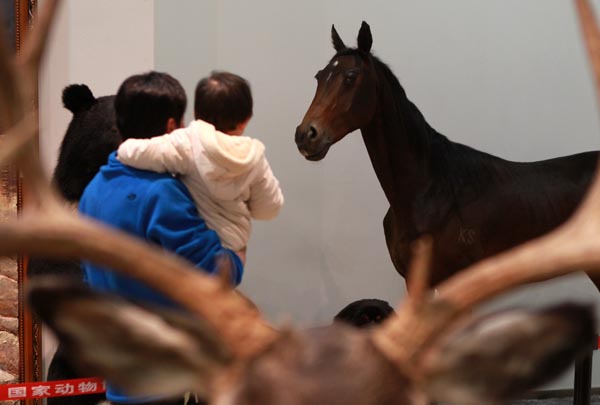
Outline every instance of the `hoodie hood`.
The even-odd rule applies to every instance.
[[[216,130],[212,124],[199,120],[195,120],[189,127],[195,126],[197,128],[190,128],[193,132],[202,134],[200,140],[207,157],[214,162],[216,166],[225,170],[227,175],[236,176],[253,169],[257,161],[261,159],[264,154],[265,148],[263,143],[258,140],[244,136],[238,136],[228,135]]]

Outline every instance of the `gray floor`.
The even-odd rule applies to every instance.
[[[554,399],[548,398],[550,399],[530,400],[522,400],[513,402],[511,405],[570,405],[574,402],[572,398],[558,398]],[[600,395],[593,395],[591,399],[591,405],[600,405]]]

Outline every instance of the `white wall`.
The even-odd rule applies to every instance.
[[[123,79],[131,74],[154,69],[154,4],[152,0],[105,0],[101,1],[87,0],[66,0],[62,4],[56,24],[50,41],[50,45],[40,80],[40,121],[42,133],[40,144],[45,165],[49,173],[54,168],[57,152],[66,128],[71,118],[71,113],[62,107],[61,97],[63,88],[69,84],[83,83],[88,85],[96,97],[115,93]]]
[[[349,301],[372,296],[395,302],[404,294],[404,281],[396,274],[386,252],[381,222],[387,206],[358,133],[351,134],[333,148],[323,162],[309,163],[299,155],[293,141],[294,132],[317,88],[313,76],[332,56],[329,33],[333,22],[346,43],[353,46],[362,19],[370,23],[374,39],[373,50],[396,72],[408,94],[434,127],[454,140],[512,160],[535,160],[598,148],[600,137],[593,86],[571,3],[563,0],[497,0],[363,1],[353,0],[286,2],[274,0],[241,1],[237,0],[121,1],[67,0],[56,42],[41,83],[42,145],[45,158],[51,162],[70,116],[60,105],[60,92],[67,83],[87,82],[97,95],[112,93],[127,75],[152,68],[168,71],[183,82],[192,103],[194,83],[213,69],[227,69],[247,77],[253,86],[255,114],[246,133],[266,142],[268,158],[284,189],[287,204],[278,220],[255,224],[243,288],[273,321],[291,319],[304,325],[326,323]],[[534,305],[569,298],[591,302],[599,308],[600,296],[584,276],[575,276],[525,289],[496,305],[523,303]],[[569,376],[551,387],[567,388],[573,385]],[[600,373],[596,372],[595,385],[600,386]]]
[[[167,0],[155,0],[155,51],[154,64],[156,70],[168,72],[179,80],[185,88],[188,95],[188,107],[186,113],[186,120],[193,120],[193,104],[194,90],[199,78],[208,75],[213,68],[218,54],[218,48],[215,36],[218,19],[213,17],[217,15],[218,8],[216,0],[190,1],[179,1],[175,3]]]

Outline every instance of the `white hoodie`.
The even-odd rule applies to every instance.
[[[201,215],[209,227],[217,232],[223,245],[233,250],[240,250],[246,247],[251,231],[251,218],[265,220],[272,219],[279,213],[284,201],[278,181],[273,174],[264,154],[265,147],[260,141],[244,136],[231,136],[218,131],[211,124],[197,119],[187,127],[176,130],[168,134],[148,139],[129,139],[119,146],[117,157],[123,163],[136,168],[158,172],[167,172],[181,175],[181,179],[190,192]]]

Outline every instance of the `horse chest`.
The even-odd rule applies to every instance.
[[[434,285],[448,278],[457,271],[470,265],[485,256],[484,244],[482,239],[483,235],[479,225],[463,222],[460,218],[453,217],[444,226],[435,228],[422,229],[422,234],[432,235],[434,243],[432,263],[431,283]]]
[[[426,234],[432,236],[434,240],[432,283],[436,283],[446,278],[452,273],[476,260],[482,256],[481,233],[478,228],[466,225],[455,216],[442,226],[436,226],[425,221],[417,221],[414,211],[411,215],[402,215],[390,209],[384,219],[384,230],[387,244],[391,259],[397,271],[406,278],[412,253],[411,246],[419,237]]]
[[[558,208],[554,206],[550,209],[540,201],[531,201],[522,193],[504,192],[482,195],[463,206],[445,209],[425,203],[414,205],[412,210],[398,211],[391,209],[384,221],[384,225],[388,247],[394,265],[399,273],[405,278],[411,256],[411,244],[422,235],[431,235],[434,242],[431,284],[437,284],[462,269],[480,260],[547,232],[565,220],[575,206],[576,199],[563,204]]]

